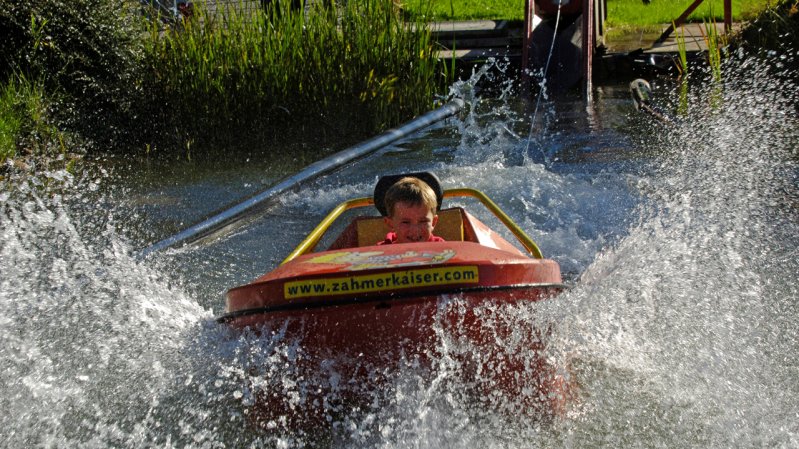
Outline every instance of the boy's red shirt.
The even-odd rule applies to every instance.
[[[392,244],[396,243],[397,237],[396,232],[389,232],[386,236],[385,240],[378,242],[377,245]],[[443,242],[446,241],[442,238],[431,234],[427,242]]]

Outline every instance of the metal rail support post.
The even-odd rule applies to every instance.
[[[592,99],[592,74],[593,54],[595,45],[594,24],[594,2],[597,0],[583,0],[582,17],[582,49],[581,72],[583,78],[582,89],[586,102],[590,103]]]
[[[530,62],[530,50],[535,12],[535,0],[525,0],[525,16],[523,34],[523,39],[522,58],[521,65],[523,85],[527,86],[529,79],[528,71]]]

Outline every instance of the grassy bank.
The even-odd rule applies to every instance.
[[[524,20],[525,0],[434,0],[430,2],[414,0],[408,0],[402,3],[408,17],[441,20],[503,19],[508,20]],[[650,0],[648,4],[640,0],[608,0],[608,27],[629,27],[656,26],[674,21],[694,0]],[[774,0],[734,0],[732,4],[733,19],[737,21],[753,19],[761,11],[769,5],[774,3]],[[689,17],[689,21],[700,22],[714,18],[718,21],[723,21],[723,0],[705,0],[703,4]]]
[[[69,154],[81,153],[88,147],[85,143],[98,142],[96,148],[105,148],[100,142],[113,141],[114,136],[121,134],[134,114],[131,106],[136,97],[134,89],[140,53],[141,20],[133,9],[125,9],[115,2],[99,0],[77,0],[70,2],[59,0],[0,0],[0,27],[5,35],[0,41],[0,94],[2,99],[3,159],[14,162],[0,167],[4,171],[12,167],[43,167],[59,160],[65,167],[77,160]]]
[[[444,21],[457,20],[488,20],[495,19],[524,21],[525,0],[514,0],[508,1],[498,0],[408,0],[401,3],[406,16],[410,20]]]
[[[640,0],[609,0],[607,26],[612,27],[624,27],[669,24],[681,15],[693,2],[692,0],[650,0],[648,4]],[[734,0],[732,4],[732,16],[734,21],[748,21],[754,18],[774,0]],[[688,22],[696,22],[711,21],[722,22],[724,17],[723,0],[705,0],[688,18]]]
[[[0,86],[0,167],[11,161],[16,161],[18,165],[25,164],[32,159],[62,159],[68,164],[77,159],[69,153],[68,147],[75,147],[76,143],[71,135],[60,130],[50,113],[50,106],[54,101],[46,95],[44,87],[39,83],[22,78],[9,80],[5,85]]]

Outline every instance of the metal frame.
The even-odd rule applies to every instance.
[[[455,99],[441,107],[428,112],[396,128],[392,128],[384,133],[315,162],[296,173],[283,179],[277,184],[243,201],[152,245],[138,252],[137,257],[145,257],[152,253],[174,246],[189,244],[208,237],[217,236],[230,231],[242,221],[242,219],[266,208],[275,197],[303,185],[320,176],[338,169],[347,164],[362,158],[392,143],[432,124],[447,118],[459,112],[465,104],[461,99]]]
[[[543,259],[543,255],[535,242],[508,216],[487,196],[479,190],[468,188],[458,188],[444,191],[443,198],[460,197],[470,197],[478,200],[504,224],[514,235],[522,246],[536,259]],[[375,205],[372,197],[365,197],[345,201],[336,206],[281,263],[281,265],[290,261],[313,250],[332,224],[337,219],[345,212],[351,209]]]
[[[592,97],[592,80],[593,56],[597,46],[598,37],[604,33],[604,22],[607,12],[606,0],[577,0],[582,2],[581,22],[582,26],[582,53],[580,63],[580,68],[582,79],[581,89],[586,101],[590,104]],[[529,79],[528,70],[530,63],[530,48],[532,44],[533,22],[536,12],[535,0],[526,0],[525,5],[521,68],[523,81],[526,87]],[[558,30],[553,30],[557,36]]]
[[[681,26],[689,16],[704,0],[695,0],[678,18],[674,20],[655,42],[656,44],[664,42],[671,34],[675,29],[675,27]],[[724,12],[724,22],[725,32],[729,33],[731,29],[732,25],[731,0],[724,0],[723,4]]]

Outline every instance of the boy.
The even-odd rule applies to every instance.
[[[445,241],[440,237],[434,236],[432,233],[438,221],[438,217],[436,213],[437,205],[436,195],[429,185],[417,178],[411,177],[404,177],[391,186],[386,193],[384,201],[388,216],[383,218],[390,231],[387,235],[385,240],[377,244],[409,243],[414,242],[436,242]]]

